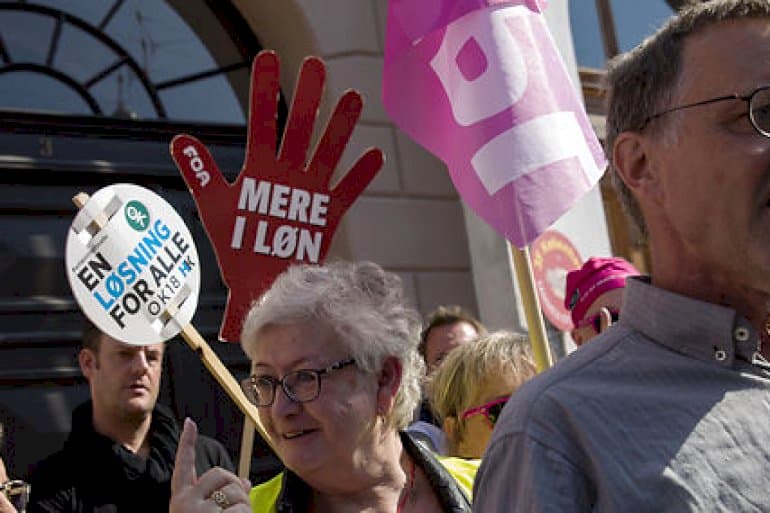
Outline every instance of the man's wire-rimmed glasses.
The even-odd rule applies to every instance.
[[[269,406],[274,402],[276,389],[280,385],[289,399],[298,403],[303,403],[313,401],[319,396],[321,387],[321,378],[336,370],[346,367],[355,363],[355,359],[351,358],[333,363],[325,368],[317,369],[301,369],[290,372],[279,379],[269,376],[252,375],[241,381],[241,386],[247,398],[254,404],[259,407]]]
[[[732,94],[713,98],[670,108],[657,113],[646,118],[639,130],[642,130],[652,121],[662,116],[676,111],[698,106],[729,100],[741,100],[747,102],[749,109],[747,114],[754,129],[763,136],[770,137],[770,86],[763,86],[756,89],[747,95]]]

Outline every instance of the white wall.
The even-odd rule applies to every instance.
[[[354,88],[363,93],[365,105],[361,120],[343,157],[340,169],[347,170],[356,157],[368,146],[379,146],[387,156],[383,170],[348,212],[335,238],[330,255],[350,259],[370,259],[401,275],[414,305],[424,314],[440,304],[457,302],[474,312],[478,311],[471,270],[471,261],[462,207],[443,164],[404,135],[388,120],[381,103],[381,81],[387,4],[385,0],[234,0],[236,5],[250,24],[263,46],[277,50],[282,60],[282,89],[291,92],[296,71],[305,55],[315,54],[324,58],[328,68],[329,89],[320,119],[325,120],[331,105],[345,89]]]

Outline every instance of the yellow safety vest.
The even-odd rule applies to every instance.
[[[276,513],[276,505],[283,483],[283,472],[268,481],[256,486],[252,488],[249,495],[253,513]],[[436,456],[438,460],[455,480],[470,500],[472,497],[472,492],[473,482],[481,461],[482,460],[469,460],[451,457],[444,457]]]

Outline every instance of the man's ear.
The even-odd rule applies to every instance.
[[[627,131],[620,133],[614,142],[612,164],[622,180],[631,191],[638,197],[654,198],[659,197],[659,180],[654,163],[649,157],[649,145],[653,143],[649,138],[638,132]]]
[[[612,317],[611,313],[607,307],[602,307],[599,312],[600,316],[600,320],[601,334],[609,327],[613,324]]]
[[[403,370],[402,365],[399,359],[395,357],[387,357],[384,361],[380,372],[378,376],[378,384],[377,403],[378,413],[383,414],[391,410],[395,402],[395,398],[401,383]]]
[[[97,355],[92,350],[87,348],[80,349],[78,356],[78,361],[83,375],[90,381],[92,375],[98,367]]]

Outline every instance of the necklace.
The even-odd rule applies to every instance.
[[[397,507],[396,513],[402,513],[404,507],[412,491],[414,486],[415,474],[415,465],[414,461],[410,457],[410,473],[408,482],[407,487],[398,502]]]

